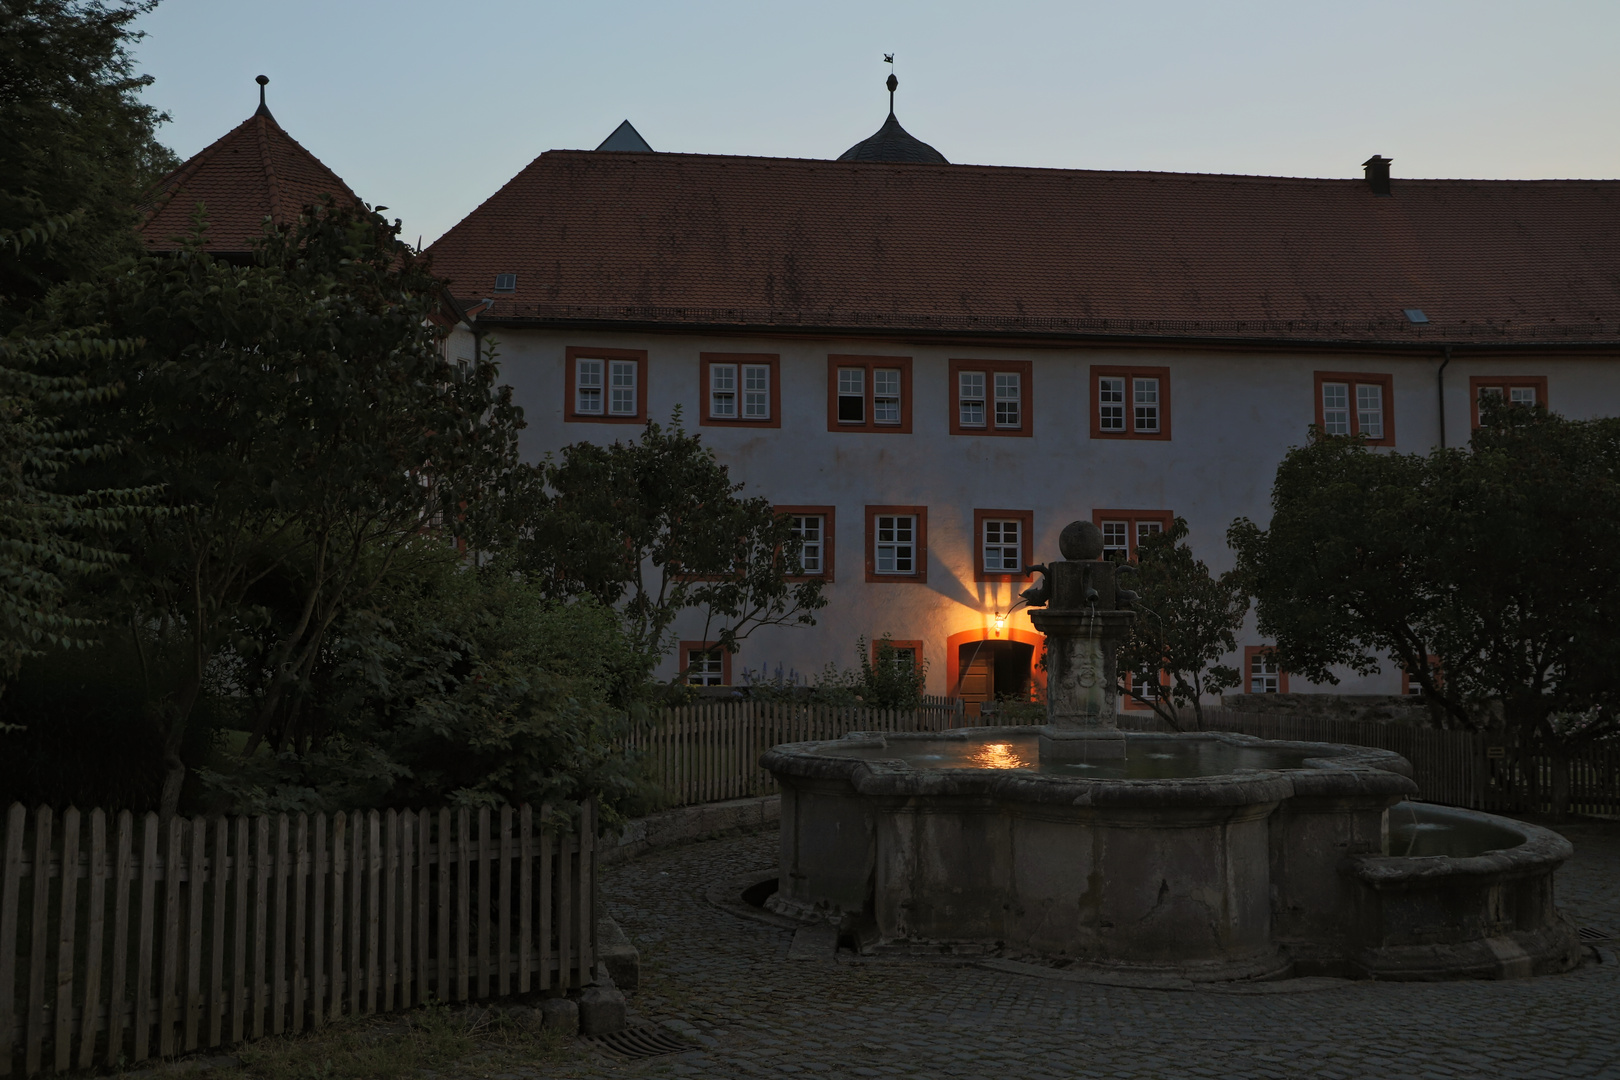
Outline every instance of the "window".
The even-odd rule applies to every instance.
[[[573,421],[640,423],[646,419],[645,351],[594,349],[569,347],[566,351],[566,386],[567,402],[566,419]]]
[[[1031,392],[1032,364],[1026,361],[951,360],[949,365],[951,400],[950,432],[954,435],[1031,435],[1029,396]]]
[[[975,580],[982,582],[1020,582],[1028,580],[1031,575],[1025,573],[1025,568],[1032,560],[1033,511],[1000,509],[974,509],[975,556]]]
[[[866,580],[870,582],[926,582],[927,572],[926,533],[926,508],[914,506],[867,506],[866,510],[867,562]]]
[[[516,273],[501,273],[496,275],[494,287],[494,292],[514,292],[516,287]]]
[[[1316,424],[1325,435],[1361,435],[1371,444],[1393,446],[1394,440],[1392,376],[1364,373],[1315,372]]]
[[[1469,381],[1470,387],[1471,425],[1476,429],[1481,426],[1480,405],[1483,400],[1493,397],[1498,399],[1505,397],[1512,403],[1533,406],[1538,404],[1545,407],[1547,403],[1547,379],[1543,376],[1471,376]]]
[[[790,515],[794,532],[800,539],[802,544],[800,557],[803,574],[793,576],[793,581],[811,577],[830,582],[834,577],[834,559],[835,519],[834,506],[776,506],[776,513]]]
[[[716,642],[706,641],[680,641],[679,654],[685,667],[687,685],[698,686],[722,686],[731,684],[731,655]]]
[[[1146,677],[1146,673],[1126,673],[1125,678],[1125,693],[1119,695],[1120,707],[1125,711],[1152,711],[1152,703],[1160,699],[1169,697],[1170,681],[1168,673],[1161,669],[1156,679]],[[1139,692],[1141,701],[1133,694]]]
[[[914,672],[921,666],[923,641],[917,640],[902,640],[890,638],[886,643],[891,647],[890,662],[902,671]],[[873,663],[877,662],[879,646],[884,640],[880,635],[873,635],[868,638],[869,657]]]
[[[706,426],[781,427],[778,383],[779,357],[773,354],[734,354],[700,353],[700,424]]]
[[[887,432],[910,433],[912,428],[911,390],[912,366],[910,357],[834,356],[828,358],[828,430],[834,431]]]
[[[916,518],[910,515],[879,515],[877,519],[876,558],[876,573],[911,574],[916,573]]]
[[[1247,646],[1244,651],[1245,689],[1249,694],[1288,693],[1288,675],[1278,667],[1274,652],[1267,646]]]
[[[1094,400],[1091,419],[1091,437],[1096,438],[1132,438],[1168,440],[1170,436],[1170,386],[1169,369],[1164,367],[1125,368],[1094,366],[1090,369]]]
[[[959,398],[959,423],[961,427],[972,427],[981,428],[985,426],[986,413],[985,372],[960,372],[958,376]]]
[[[1103,535],[1103,558],[1115,561],[1135,560],[1140,543],[1148,537],[1162,532],[1169,528],[1173,520],[1173,514],[1168,511],[1124,510],[1093,510],[1093,522]]]
[[[1402,674],[1401,692],[1403,696],[1421,697],[1423,692],[1422,682],[1414,677],[1403,665]],[[1430,654],[1427,658],[1433,678],[1438,686],[1442,681],[1438,656]]]

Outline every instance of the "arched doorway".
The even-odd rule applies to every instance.
[[[950,696],[959,698],[970,706],[980,705],[1000,699],[1028,700],[1035,691],[1044,689],[1044,673],[1038,664],[1045,640],[1040,634],[1008,627],[999,634],[983,630],[973,630],[951,635],[947,640],[947,683]]]

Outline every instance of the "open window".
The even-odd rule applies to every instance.
[[[910,433],[912,429],[912,363],[910,357],[833,355],[828,358],[828,431],[882,433]]]

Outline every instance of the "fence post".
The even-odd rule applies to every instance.
[[[94,1066],[94,1052],[99,1026],[99,1007],[101,999],[101,977],[105,931],[105,885],[108,874],[106,842],[106,813],[98,808],[90,812],[91,829],[89,867],[88,915],[86,939],[86,966],[80,1032],[79,1070],[86,1070]]]
[[[60,884],[57,944],[54,1047],[55,1069],[58,1073],[67,1072],[71,1066],[73,985],[77,913],[80,813],[76,807],[70,806],[64,815],[60,867]],[[31,957],[31,964],[44,960],[42,955],[36,960]]]

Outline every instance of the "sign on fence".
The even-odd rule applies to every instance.
[[[173,819],[164,827],[154,815],[35,811],[12,805],[0,841],[0,1075],[108,1066],[322,1025],[340,1016],[402,1009],[431,1000],[466,1000],[584,985],[594,966],[595,820],[589,804],[573,826],[530,808],[385,812]]]

